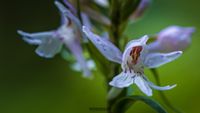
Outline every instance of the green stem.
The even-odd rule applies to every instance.
[[[111,11],[110,9],[111,13],[110,11],[111,20],[110,33],[110,37],[114,44],[118,47],[120,47],[120,42],[119,44],[121,35],[120,32],[120,20],[119,16],[120,18],[120,13],[119,9],[120,5],[119,0],[110,0],[110,5]],[[108,102],[108,113],[113,113],[112,110],[112,105],[119,99],[125,96],[126,96],[126,89],[124,88],[123,90],[122,88],[120,92],[118,89],[118,94],[113,97],[112,98],[107,100]],[[116,64],[113,64],[112,69],[110,74],[112,75],[108,77],[107,82],[108,84],[110,81],[113,77],[114,76],[118,74],[119,74],[120,69],[120,65]],[[110,91],[111,93],[112,91],[112,90],[109,86],[108,89],[109,87],[108,95]]]
[[[168,107],[176,113],[182,113],[182,112],[172,105],[168,98],[167,97],[164,93],[165,92],[159,91],[158,90],[159,94],[159,95],[162,100],[166,105]],[[156,69],[151,69],[152,74],[153,73],[155,80],[158,86],[159,85],[160,87],[161,84],[160,80],[159,75]]]
[[[77,15],[81,23],[82,24],[83,24],[81,15],[80,2],[79,0],[76,0],[77,10]]]
[[[114,97],[116,98],[108,99],[108,113],[114,113],[113,110],[113,105],[120,99],[124,97],[125,97],[126,93],[127,93],[126,88],[122,88],[124,89],[119,89],[119,91],[118,96]],[[111,88],[111,90],[112,90],[112,89]]]
[[[110,3],[111,11],[110,9],[111,24],[110,32],[111,38],[114,44],[119,47],[119,40],[120,36],[119,32],[120,24],[120,9],[119,11],[120,7],[119,9],[120,5],[119,0],[111,0],[111,5]]]
[[[113,88],[109,86],[108,87],[108,96],[107,100],[108,108],[108,113],[114,113],[112,111],[112,107],[115,102],[119,99],[125,96],[127,91],[126,91],[125,87],[124,89]],[[114,71],[110,74],[113,74],[107,78],[107,84],[109,84],[109,83],[113,77],[114,76],[118,74],[119,73],[119,69],[120,65],[116,64],[118,65],[114,64],[112,68],[112,71]],[[113,94],[114,93],[116,94]]]

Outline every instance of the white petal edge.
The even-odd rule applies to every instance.
[[[149,86],[149,85],[146,80],[143,79],[142,75],[139,75],[135,77],[134,80],[135,84],[137,85],[140,90],[148,96],[152,96],[152,90]]]
[[[163,86],[158,86],[154,84],[153,83],[148,81],[149,86],[154,89],[159,90],[168,90],[172,89],[177,86],[176,84],[169,86],[171,85]]]
[[[36,50],[36,53],[40,56],[46,58],[51,58],[55,56],[56,54],[60,52],[63,44],[64,43],[57,38],[45,38],[41,44],[40,44]]]
[[[142,45],[140,46],[146,45],[147,40],[148,42],[149,37],[146,35],[144,35],[144,36],[138,39],[136,39],[129,41],[126,45],[125,49],[132,47]]]
[[[111,82],[108,84],[114,87],[121,88],[129,87],[129,86],[133,84],[133,79],[134,81],[133,76],[135,76],[130,74],[132,73],[129,73],[121,72],[119,75],[115,76]]]
[[[146,67],[151,68],[156,68],[160,66],[170,62],[176,59],[181,56],[182,52],[183,51],[174,51],[176,52],[164,53],[153,53],[147,54],[146,58],[144,60],[144,62],[143,62]]]
[[[38,45],[42,43],[43,38],[50,37],[52,34],[52,32],[44,32],[30,33],[25,32],[21,30],[18,30],[17,33],[21,35],[23,40],[28,43],[34,45]]]
[[[62,47],[62,41],[61,41],[56,37],[54,37],[54,31],[40,32],[32,33],[28,33],[20,30],[16,31],[21,35],[22,35],[22,39],[26,42],[33,45],[38,45],[38,48],[34,51],[41,57],[47,58],[51,58],[53,57],[58,53],[59,53]]]
[[[153,83],[150,81],[149,80],[147,77],[143,76],[143,77],[149,85],[150,87],[157,90],[162,90],[160,91],[164,90],[168,90],[172,89],[177,86],[176,84],[169,86],[171,85],[163,86],[158,86]]]
[[[71,19],[78,27],[78,29],[79,27],[81,31],[81,24],[77,17],[72,14],[71,11],[66,8],[63,4],[58,1],[55,1],[54,3],[62,14],[63,15]]]

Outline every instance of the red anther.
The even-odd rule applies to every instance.
[[[132,58],[132,62],[134,65],[137,64],[138,59],[140,55],[140,53],[142,50],[142,46],[136,46],[134,47],[133,47],[130,53],[130,55]]]

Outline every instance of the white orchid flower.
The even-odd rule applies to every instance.
[[[34,45],[38,45],[36,52],[39,56],[47,58],[51,58],[53,57],[60,52],[62,47],[64,46],[68,48],[75,57],[77,61],[80,65],[82,70],[85,77],[89,77],[91,74],[86,62],[83,56],[82,48],[80,42],[80,38],[83,33],[82,32],[81,24],[79,20],[71,11],[64,7],[65,6],[60,3],[61,2],[55,1],[55,4],[58,8],[61,14],[61,25],[58,29],[50,31],[45,32],[29,33],[18,30],[18,33],[22,36],[23,40],[30,44]],[[86,22],[86,18],[84,14],[84,19]],[[88,19],[87,22],[88,24]]]
[[[124,52],[122,53],[117,47],[107,40],[91,32],[87,27],[83,26],[83,31],[91,42],[97,47],[97,48],[108,60],[121,64],[122,70],[122,71],[119,75],[115,76],[111,82],[109,84],[112,86],[119,88],[123,88],[128,87],[133,84],[136,84],[141,91],[147,95],[150,96],[152,95],[152,90],[151,88],[159,90],[168,90],[174,88],[176,85],[162,87],[154,85],[152,82],[150,82],[144,74],[144,69],[145,67],[150,68],[156,68],[162,65],[172,61],[178,58],[182,53],[181,51],[177,51],[169,53],[149,53],[147,48],[146,50],[146,43],[148,39],[148,35],[147,37],[146,35],[139,39],[130,41],[126,46]]]

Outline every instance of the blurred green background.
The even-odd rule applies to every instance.
[[[58,55],[53,59],[47,59],[41,58],[34,53],[35,47],[29,45],[21,40],[19,35],[15,34],[17,29],[21,29],[30,32],[49,30],[57,28],[60,18],[57,10],[53,3],[53,0],[15,0],[11,1],[1,0],[0,7],[0,49],[1,53],[0,58],[0,113],[96,113],[94,112],[105,113],[102,111],[90,111],[89,108],[94,107],[105,107],[106,103],[106,88],[104,85],[104,78],[100,75],[95,75],[94,79],[92,80],[83,79],[79,73],[71,71],[68,66],[68,62],[64,60]],[[163,85],[177,83],[178,86],[172,90],[165,92],[166,94],[174,105],[186,113],[199,113],[200,99],[200,81],[199,83],[200,77],[199,61],[200,55],[200,42],[198,28],[200,28],[200,18],[199,7],[200,1],[196,0],[153,0],[152,6],[151,6],[142,20],[138,21],[138,23],[130,25],[127,30],[127,34],[131,37],[139,37],[145,34],[153,34],[170,25],[193,26],[197,27],[197,31],[194,35],[191,47],[184,53],[182,57],[175,61],[159,68],[159,72],[161,75],[161,80]],[[154,113],[153,109],[142,103],[138,102],[126,113]],[[153,98],[163,104],[155,90]],[[152,80],[154,80],[148,69],[146,75]],[[171,113],[173,111],[167,110]]]

